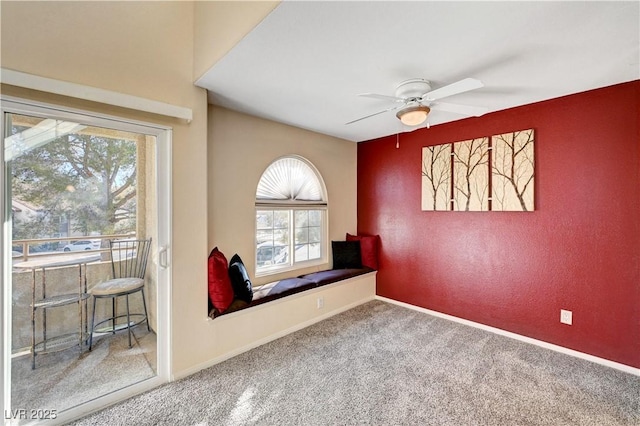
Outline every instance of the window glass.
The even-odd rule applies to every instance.
[[[264,210],[258,210],[256,216],[257,229],[256,236],[256,263],[258,268],[266,266],[281,264],[286,262],[287,249],[289,245],[289,212],[285,211],[275,210],[270,211]]]
[[[0,215],[4,224],[3,245],[12,249],[9,272],[3,269],[2,293],[9,296],[4,301],[5,308],[11,306],[8,326],[13,332],[4,336],[5,377],[11,377],[5,384],[7,412],[50,411],[54,414],[83,412],[78,406],[89,403],[98,404],[97,398],[107,398],[134,385],[145,387],[166,367],[158,344],[164,326],[158,324],[167,303],[157,284],[165,281],[157,268],[149,267],[146,272],[144,290],[146,297],[139,292],[125,302],[96,303],[91,290],[112,277],[113,272],[107,240],[141,237],[165,241],[159,222],[171,223],[158,198],[168,196],[157,182],[168,178],[158,166],[170,147],[160,147],[157,137],[163,133],[154,128],[72,112],[2,99],[0,148],[2,167],[2,205],[8,207]],[[127,311],[139,318],[148,314],[145,325],[131,324],[133,340],[127,333],[111,333],[128,326]],[[107,334],[99,325],[100,321],[113,316],[117,315]],[[93,339],[91,353],[88,347],[89,335]],[[97,382],[101,386],[85,386]]]
[[[321,224],[322,211],[318,210],[299,210],[295,212],[295,260],[296,262],[321,258],[321,238],[322,222]]]

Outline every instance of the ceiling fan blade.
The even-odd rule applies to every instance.
[[[454,104],[448,103],[437,102],[431,105],[432,109],[456,113],[469,116],[480,116],[488,112],[488,108],[484,107]]]
[[[404,99],[392,96],[376,94],[374,93],[362,93],[364,94],[359,94],[356,96],[365,97],[379,99],[396,102],[402,102],[406,101]]]
[[[424,94],[422,98],[426,100],[431,101],[439,99],[483,87],[483,83],[479,80],[471,78],[467,78]]]
[[[395,106],[382,111],[377,112],[357,119],[349,122],[345,123],[345,125],[348,125],[368,118],[385,113],[386,112],[402,108],[406,105],[402,104],[404,105]]]

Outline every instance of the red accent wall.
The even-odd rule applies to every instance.
[[[489,114],[400,135],[400,148],[396,149],[396,135],[358,144],[358,233],[380,234],[382,243],[377,285],[378,295],[502,329],[635,367],[640,366],[640,81],[627,83]],[[536,211],[528,212],[421,212],[421,147],[514,131],[535,128],[535,173]],[[573,326],[559,323],[560,309],[573,310]]]

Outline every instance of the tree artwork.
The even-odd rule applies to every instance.
[[[461,211],[488,211],[488,176],[489,164],[488,155],[489,139],[485,137],[466,141],[453,144],[454,194],[454,209]]]
[[[422,148],[422,210],[427,211],[445,210],[470,211],[534,211],[534,129],[520,131]]]
[[[451,178],[451,144],[446,144],[428,147],[423,147],[422,154],[422,210],[429,211],[446,210],[450,210]]]
[[[534,209],[534,133],[533,129],[519,131],[498,135],[492,137],[492,210],[511,211],[529,211]]]

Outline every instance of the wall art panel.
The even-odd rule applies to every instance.
[[[488,152],[489,144],[489,137],[484,137],[456,143],[452,144],[453,152],[453,209],[460,211],[487,211],[489,207],[489,156]]]
[[[423,147],[422,152],[422,210],[427,211],[442,211],[451,209],[451,144],[444,144],[435,146]]]
[[[492,168],[491,184],[492,190],[492,203],[491,210],[498,211],[534,211],[534,129],[519,131],[492,136],[492,156],[491,160]]]

